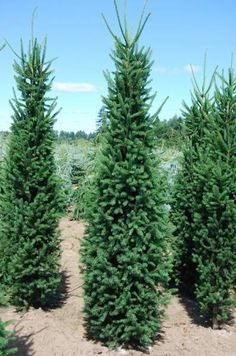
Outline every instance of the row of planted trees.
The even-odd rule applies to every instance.
[[[221,76],[218,81],[221,85],[212,89],[216,75],[208,88],[199,89],[196,83],[192,96],[192,105],[185,106],[184,118],[188,140],[183,155],[182,166],[177,176],[171,203],[170,220],[168,220],[167,198],[167,186],[156,155],[156,125],[158,113],[152,116],[148,113],[154,98],[150,86],[151,52],[137,45],[149,16],[141,18],[136,34],[131,39],[126,24],[122,25],[115,1],[115,6],[122,37],[115,35],[107,24],[109,30],[114,38],[115,46],[112,56],[116,68],[112,74],[107,73],[108,93],[104,101],[104,115],[102,132],[99,139],[100,147],[96,160],[94,177],[87,193],[88,206],[86,215],[87,229],[81,248],[81,257],[84,280],[85,316],[89,336],[111,347],[124,346],[148,347],[154,340],[163,320],[164,310],[169,298],[171,278],[179,285],[192,290],[201,309],[212,321],[215,328],[228,319],[233,305],[233,288],[236,277],[236,178],[236,142],[235,137],[236,107],[236,81],[231,67],[228,80]],[[56,175],[53,154],[53,124],[55,116],[55,101],[49,101],[47,93],[51,85],[50,63],[45,60],[45,48],[33,39],[27,55],[22,49],[19,62],[15,62],[16,79],[20,97],[12,100],[13,121],[8,149],[2,169],[1,178],[0,213],[0,267],[1,287],[10,296],[10,301],[18,307],[44,307],[58,294],[60,281],[59,268],[60,247],[57,229],[60,207],[60,189]],[[175,226],[171,234],[170,222]]]
[[[214,73],[210,84],[207,88],[204,81],[203,88],[199,88],[196,83],[192,97],[192,105],[184,111],[186,129],[188,140],[183,155],[183,162],[182,167],[177,176],[173,196],[171,215],[171,219],[175,227],[174,234],[176,238],[176,251],[174,272],[179,285],[186,288],[195,295],[196,299],[203,314],[207,315],[212,321],[213,328],[218,328],[221,322],[228,319],[235,303],[235,297],[233,289],[236,278],[236,142],[236,80],[232,66],[228,73],[228,77]],[[214,94],[211,90],[214,82]]]

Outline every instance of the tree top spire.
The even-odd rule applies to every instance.
[[[126,45],[129,47],[131,47],[137,42],[140,37],[147,22],[151,14],[152,13],[148,13],[145,17],[145,12],[146,8],[147,0],[145,2],[139,21],[136,32],[132,40],[130,37],[128,28],[127,24],[126,13],[125,11],[124,18],[124,22],[122,23],[120,14],[118,9],[117,0],[114,0],[114,4],[116,15],[121,33]],[[114,33],[111,28],[104,14],[102,14],[102,16],[109,31],[112,36],[115,40],[116,41],[118,41],[118,37]]]

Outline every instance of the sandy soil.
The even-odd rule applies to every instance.
[[[67,293],[64,302],[58,307],[47,311],[31,309],[25,313],[16,313],[13,307],[0,310],[0,317],[4,320],[15,320],[10,328],[15,330],[16,335],[17,355],[22,356],[70,356],[77,355],[82,356],[99,355],[116,356],[120,355],[139,356],[143,355],[140,351],[128,350],[111,351],[97,343],[87,340],[85,334],[82,311],[83,306],[82,289],[82,282],[78,266],[78,258],[79,240],[83,237],[84,228],[83,224],[75,221],[71,221],[67,218],[62,218],[60,225],[62,236],[62,255],[61,270],[63,274]],[[155,345],[150,350],[150,355],[157,356],[183,356],[187,355],[196,356],[236,356],[236,324],[228,326],[224,329],[215,331],[208,327],[199,319],[195,304],[190,300],[181,300],[174,296],[167,310],[167,319]]]

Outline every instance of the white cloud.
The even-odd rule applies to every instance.
[[[158,66],[154,69],[155,71],[156,72],[160,74],[166,74],[168,72],[168,68],[164,66],[158,65],[160,66]]]
[[[175,75],[180,73],[183,72],[183,69],[179,67],[168,67],[160,65],[161,66],[158,66],[153,70],[157,73],[161,75]]]
[[[77,116],[87,116],[91,114],[87,111],[86,111],[75,110],[71,112],[72,115]]]
[[[80,83],[62,82],[55,82],[53,85],[53,90],[63,92],[94,92],[98,89],[93,84],[85,83]]]
[[[200,71],[201,70],[201,66],[199,65],[192,65],[188,64],[190,65],[186,65],[183,67],[168,67],[160,65],[155,68],[154,71],[159,74],[162,75],[175,75],[183,73],[196,73]]]
[[[201,66],[199,65],[189,64],[184,66],[184,71],[188,73],[193,73],[191,72],[196,73],[197,73],[201,70]]]

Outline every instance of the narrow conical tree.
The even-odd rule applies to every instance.
[[[193,256],[195,263],[198,277],[196,283],[196,298],[203,313],[211,318],[212,322],[213,328],[218,328],[222,321],[227,320],[234,304],[232,291],[236,277],[236,79],[232,67],[229,71],[228,81],[222,75],[221,80],[222,84],[220,88],[216,87],[215,94],[215,103],[214,112],[205,135],[206,145],[201,151],[200,158],[195,171],[197,186],[195,186],[198,193],[195,208],[194,223],[195,227]]]
[[[8,287],[12,302],[19,306],[42,306],[47,302],[48,298],[56,292],[59,284],[59,239],[57,230],[58,218],[58,210],[60,197],[57,178],[55,174],[53,131],[53,126],[56,113],[54,111],[56,103],[54,99],[48,99],[47,95],[52,83],[50,66],[52,62],[47,62],[45,58],[46,52],[46,44],[40,45],[35,38],[30,44],[29,51],[25,54],[22,46],[19,61],[14,63],[15,77],[20,97],[15,97],[11,104],[14,111],[10,139],[6,155],[4,160],[1,179],[2,191],[0,198],[0,265],[2,276],[2,282]]]
[[[168,274],[170,265],[169,258],[168,233],[165,212],[163,208],[163,194],[155,156],[154,122],[156,118],[150,116],[149,111],[153,97],[150,93],[150,50],[138,49],[138,41],[148,18],[140,22],[136,35],[131,39],[128,34],[127,27],[122,26],[115,2],[119,24],[122,34],[122,39],[113,34],[115,42],[115,49],[112,56],[115,66],[114,73],[106,75],[108,83],[108,95],[104,100],[106,119],[94,182],[94,188],[88,221],[88,226],[81,250],[84,273],[85,316],[89,336],[111,347],[134,345],[146,348],[152,342],[162,322],[164,305],[168,302],[164,287],[168,281]]]
[[[6,356],[15,353],[16,350],[11,348],[9,348],[9,342],[11,341],[12,337],[12,333],[11,333],[5,329],[8,323],[3,322],[0,318],[0,355],[2,356]],[[0,283],[0,308],[2,305],[2,299],[1,301],[2,295],[2,286]],[[5,46],[5,44],[0,47],[0,52]],[[0,277],[2,274],[0,269],[0,271]]]
[[[190,294],[193,294],[196,277],[196,267],[192,256],[194,243],[193,240],[195,227],[194,226],[195,201],[197,193],[195,178],[195,167],[199,159],[199,151],[200,147],[204,146],[205,138],[205,131],[208,125],[209,118],[211,117],[213,109],[213,99],[210,97],[214,74],[207,88],[205,84],[205,75],[204,78],[202,88],[199,87],[194,77],[194,89],[191,98],[191,105],[184,104],[183,116],[185,128],[186,144],[184,149],[181,168],[177,174],[172,194],[171,209],[171,219],[174,228],[173,233],[175,241],[175,259],[173,271],[173,279],[178,285]]]

